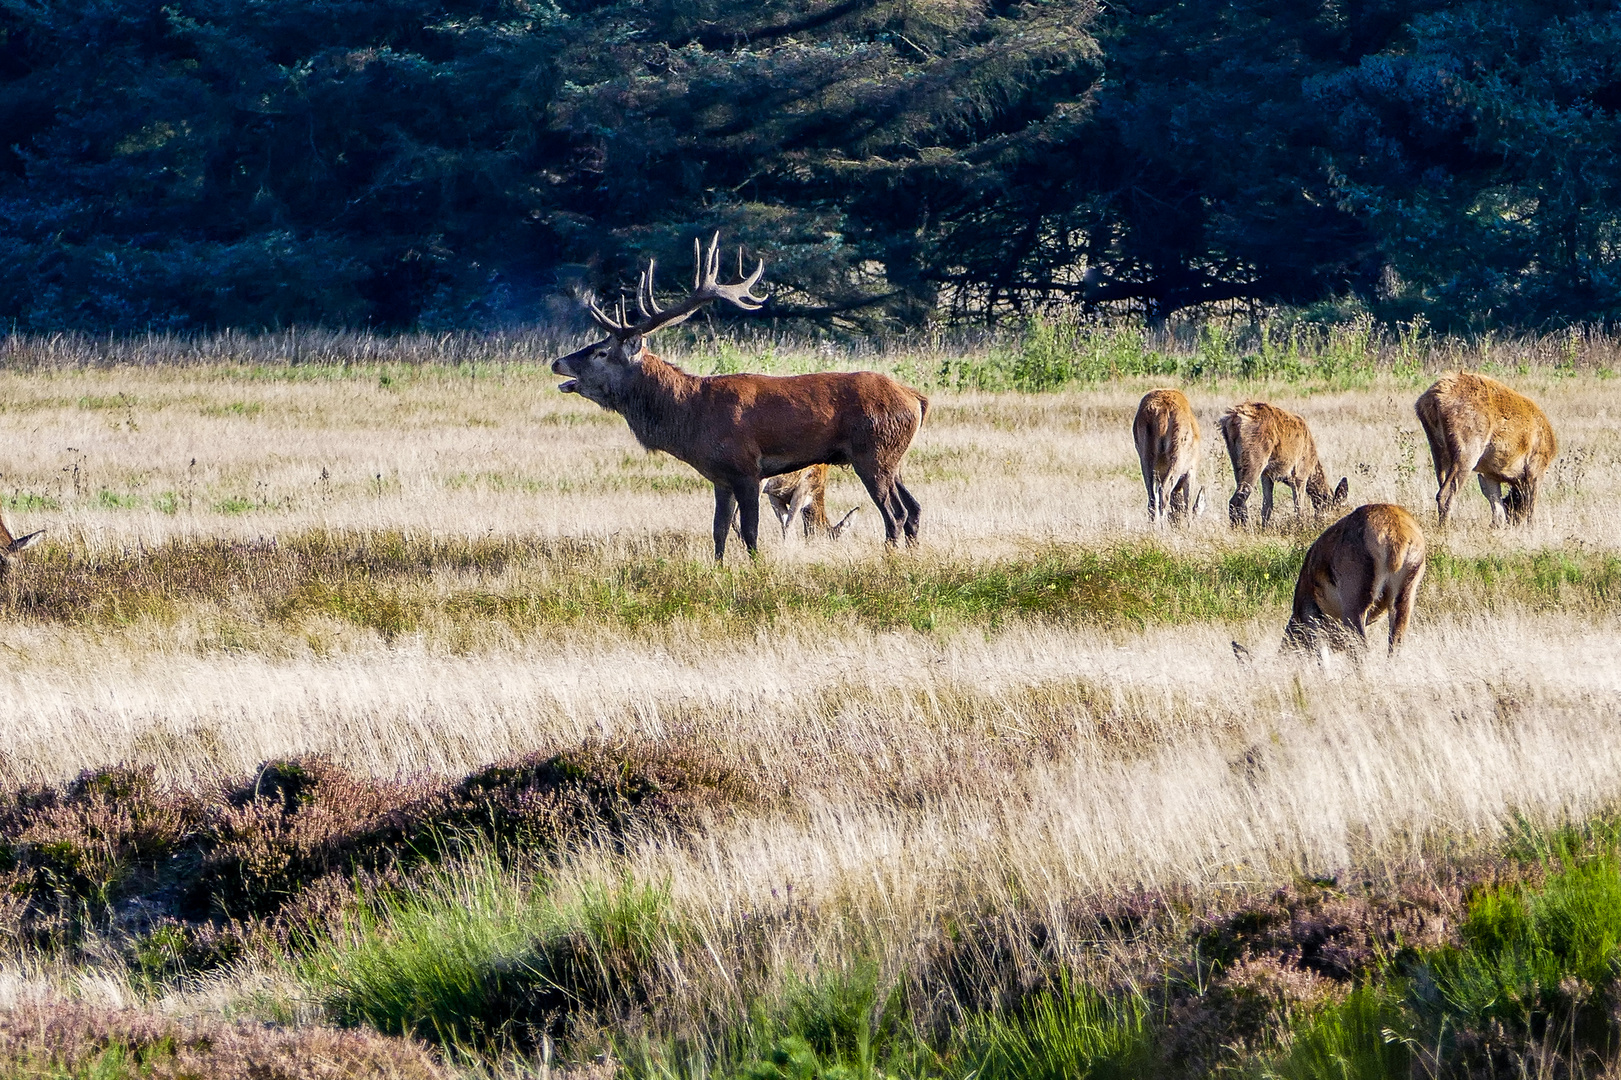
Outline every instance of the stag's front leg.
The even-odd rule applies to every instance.
[[[746,479],[734,483],[732,490],[740,511],[740,534],[749,554],[753,556],[757,554],[757,546],[760,505],[760,481],[756,479]]]
[[[716,562],[723,562],[728,533],[731,527],[735,509],[737,504],[733,491],[730,487],[718,482],[714,484],[716,504],[713,531]],[[740,532],[748,544],[750,534]],[[757,521],[758,507],[756,502],[755,512]]]

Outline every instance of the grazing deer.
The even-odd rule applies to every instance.
[[[1272,513],[1274,484],[1280,482],[1290,487],[1297,518],[1303,513],[1300,490],[1304,490],[1318,513],[1342,507],[1348,496],[1348,478],[1343,478],[1331,492],[1313,438],[1305,421],[1299,416],[1262,401],[1248,401],[1232,407],[1217,422],[1227,448],[1237,487],[1229,503],[1230,523],[1238,527],[1248,522],[1248,499],[1258,480],[1262,491],[1262,526],[1269,524]]]
[[[1366,649],[1368,623],[1389,612],[1389,652],[1393,654],[1406,632],[1426,563],[1426,541],[1416,520],[1407,510],[1392,504],[1362,505],[1326,529],[1308,549],[1295,589],[1292,615],[1286,627],[1283,644],[1286,649]]]
[[[1175,389],[1155,389],[1142,398],[1133,423],[1133,435],[1148,496],[1150,516],[1155,525],[1162,526],[1169,517],[1174,521],[1202,514],[1205,505],[1204,490],[1196,487],[1201,447],[1199,426],[1186,395]]]
[[[1445,526],[1455,494],[1471,472],[1479,474],[1480,488],[1492,506],[1493,524],[1528,522],[1533,515],[1539,481],[1557,452],[1557,440],[1547,417],[1531,399],[1486,376],[1465,372],[1446,373],[1416,400],[1415,410],[1430,444],[1438,486],[1436,500],[1440,525]],[[1502,487],[1508,485],[1506,499]]]
[[[825,506],[825,493],[830,466],[820,463],[795,472],[772,477],[765,482],[764,489],[782,528],[785,540],[796,515],[800,514],[806,538],[821,534],[837,540],[860,507],[853,508],[836,524],[830,523]]]
[[[766,299],[751,293],[763,276],[764,262],[736,285],[719,283],[718,232],[706,251],[695,241],[696,268],[692,294],[670,308],[660,309],[654,295],[652,262],[640,278],[637,300],[642,319],[630,322],[621,303],[617,319],[592,302],[591,316],[610,336],[553,361],[552,371],[567,378],[557,389],[580,395],[624,417],[638,441],[649,450],[662,450],[690,465],[714,485],[716,500],[713,535],[717,561],[723,558],[734,507],[739,510],[741,536],[750,554],[756,553],[761,479],[819,464],[852,465],[880,512],[889,544],[918,541],[922,507],[901,481],[903,459],[928,410],[927,397],[889,377],[875,372],[835,372],[783,377],[748,374],[699,377],[687,373],[646,350],[645,336],[685,320],[708,303],[723,299],[749,312],[760,308]]]
[[[799,515],[807,539],[819,533],[837,541],[846,526],[860,508],[852,508],[837,524],[830,524],[825,507],[825,489],[830,466],[823,464],[766,479],[762,489],[770,502],[782,529],[782,539],[786,540],[794,518]],[[732,529],[740,534],[739,516],[734,512]]]

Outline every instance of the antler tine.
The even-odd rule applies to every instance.
[[[753,289],[762,279],[764,271],[764,262],[762,257],[753,272],[737,283],[730,285],[713,284],[710,289],[717,297],[725,299],[745,310],[751,311],[758,310],[770,297],[753,295]],[[742,250],[740,246],[739,251],[740,275],[742,260]]]
[[[618,336],[626,329],[622,321],[617,321],[600,307],[594,297],[588,301],[588,309],[594,321],[611,335]]]
[[[720,267],[718,249],[719,238],[720,234],[718,230],[713,234],[708,250],[705,272],[706,284],[713,286],[718,284]]]
[[[656,267],[656,259],[650,259],[647,270],[642,274],[639,283],[637,303],[644,320],[654,318],[662,313],[662,309],[658,305],[655,298],[653,281]]]

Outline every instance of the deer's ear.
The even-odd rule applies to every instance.
[[[39,542],[44,534],[44,529],[14,540],[7,549],[9,553],[15,554],[33,546]]]
[[[1195,500],[1192,513],[1195,517],[1203,514],[1206,504],[1206,496],[1205,489],[1201,487]]]
[[[636,335],[623,340],[619,349],[619,354],[627,363],[639,363],[646,353],[645,340],[642,336]]]
[[[1348,477],[1342,477],[1342,479],[1334,490],[1334,501],[1341,504],[1347,500],[1349,491],[1348,482]]]

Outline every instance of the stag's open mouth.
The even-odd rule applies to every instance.
[[[578,381],[575,379],[568,379],[558,385],[557,389],[563,393],[578,393]]]

